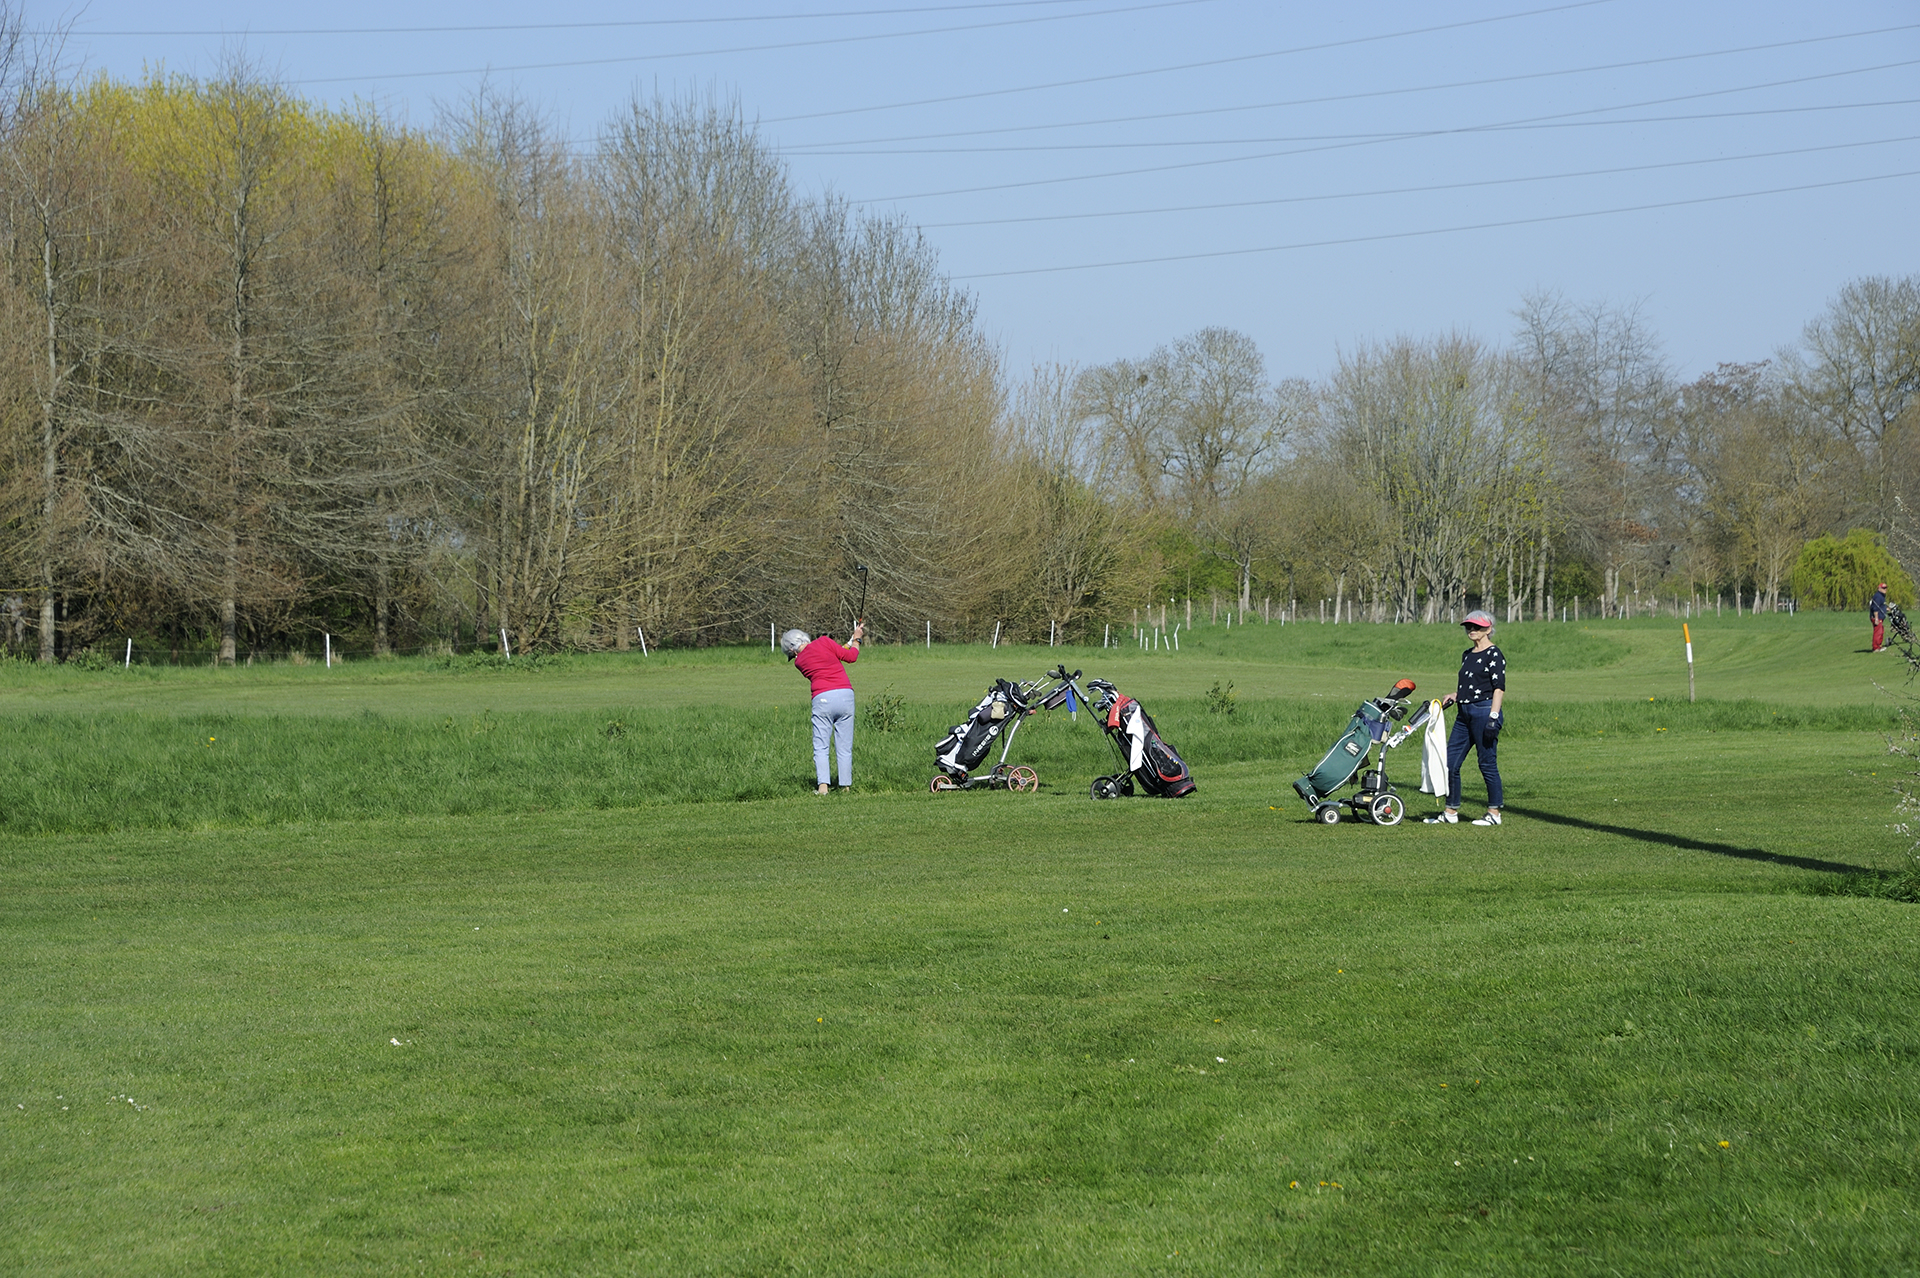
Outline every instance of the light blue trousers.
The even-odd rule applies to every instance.
[[[852,750],[855,715],[855,697],[852,689],[835,689],[812,697],[813,750],[818,785],[830,784],[829,755],[830,740],[837,746],[839,783],[844,788],[852,785]]]

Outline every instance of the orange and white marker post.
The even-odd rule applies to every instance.
[[[1695,699],[1694,666],[1693,651],[1691,642],[1689,625],[1683,622],[1683,638],[1684,636],[1689,679],[1689,698],[1691,704]]]

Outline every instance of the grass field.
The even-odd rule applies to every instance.
[[[1889,788],[1890,659],[1860,654],[1857,618],[1712,618],[1695,630],[1702,702],[1688,705],[1676,626],[1655,622],[1501,628],[1515,676],[1503,754],[1510,818],[1503,828],[1312,826],[1290,789],[1365,695],[1404,673],[1444,690],[1461,645],[1444,627],[1202,629],[1179,655],[1067,650],[1065,658],[1141,697],[1193,763],[1201,791],[1182,803],[1085,798],[1105,749],[1085,721],[1033,720],[1020,743],[1048,783],[1039,795],[924,793],[931,735],[964,713],[990,673],[1039,674],[1061,651],[876,649],[854,671],[864,697],[890,685],[908,698],[899,733],[861,731],[858,793],[808,796],[803,687],[787,667],[752,649],[548,662],[513,670],[420,664],[84,673],[0,667],[0,1271],[41,1274],[160,1273],[1892,1273],[1920,1271],[1920,989],[1913,905],[1843,891],[1905,864]],[[1231,679],[1237,714],[1207,715],[1201,694]]]

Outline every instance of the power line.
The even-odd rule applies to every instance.
[[[413,71],[382,74],[312,78],[289,81],[293,86],[422,78],[628,64],[644,62],[809,48],[1013,27],[1213,3],[1219,0],[1154,0],[1150,2],[1111,9],[1081,11],[948,27],[820,38],[807,40],[680,52],[431,71]],[[1612,0],[1582,0],[1586,3],[1608,3]]]
[[[867,146],[898,142],[935,141],[956,137],[973,137],[1156,121],[1199,116],[1317,105],[1415,93],[1453,90],[1642,67],[1782,49],[1813,44],[1920,30],[1920,23],[1764,44],[1499,77],[1222,107],[1199,108],[1049,124],[1035,124],[802,144],[798,149],[839,146]]]
[[[916,224],[923,230],[1100,219],[1235,209],[1438,192],[1546,181],[1567,180],[1794,156],[1920,141],[1920,134],[1747,154],[1586,170],[1373,190],[1152,208]]]
[[[1920,105],[1920,97],[1859,102],[1817,104],[1798,106],[1596,120],[1564,120],[1467,127],[1459,132],[1494,134],[1498,133],[1629,126],[1658,123],[1679,123]],[[1430,135],[1401,130],[1344,134],[1311,134],[1274,137],[1271,141],[1298,142],[1314,141],[1359,143],[1416,139]],[[896,154],[933,155],[970,153],[965,147],[950,150],[798,152],[802,158],[837,156],[858,157]],[[568,139],[564,144],[570,147],[599,146],[601,139]],[[1288,156],[1342,148],[1318,147],[1273,154]],[[927,226],[954,226],[975,224],[966,222],[920,223]],[[1262,155],[1238,159],[1272,158]],[[782,147],[783,156],[795,153]],[[1123,145],[1164,145],[1143,143]]]
[[[951,4],[877,9],[822,11],[818,12],[578,22],[369,27],[224,29],[73,30],[51,29],[26,31],[21,34],[34,36],[137,37],[321,36],[330,35],[436,34],[498,32],[619,29],[817,20],[927,14],[947,12],[1032,8],[1075,3],[1089,3],[1093,0],[996,0],[992,3]]]
[[[1204,139],[1027,147],[946,148],[901,150],[797,151],[782,147],[783,154],[796,154],[806,158],[905,155],[951,155],[1044,152],[1063,150],[1094,150],[1195,147],[1310,142],[1375,141],[1427,136],[1402,130],[1357,133],[1282,135],[1258,138],[1208,140]],[[1573,120],[1534,124],[1473,126],[1473,131],[1496,132],[1628,125],[1740,118],[1752,116],[1876,108],[1917,104],[1920,99],[1909,98],[1866,102],[1816,105],[1603,120]]]
[[[1920,169],[1901,172],[1729,194],[1462,225],[1247,248],[1068,265],[954,275],[955,281],[1023,276],[1232,257],[1341,246],[1530,225],[1673,208],[1856,185],[1920,176]]]
[[[776,117],[760,121],[769,124],[886,111],[1089,85],[1333,49],[1493,24],[1613,3],[1615,0],[1576,0],[1572,3],[1482,18],[1316,44],[1105,75],[895,103]]]
[[[1491,132],[1547,122],[1571,120],[1580,117],[1794,85],[1917,65],[1920,58],[1898,62],[1783,80],[1499,122],[1445,129],[1421,130],[1313,147],[1084,174],[1062,176],[890,196],[867,200],[862,203],[885,203],[983,193],[1188,170],[1394,142]]]

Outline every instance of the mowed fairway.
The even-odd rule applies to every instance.
[[[1356,697],[1407,673],[1443,691],[1460,645],[1445,627],[1204,629],[1181,656],[1065,652],[1141,698],[1193,763],[1201,791],[1182,803],[1085,798],[1104,748],[1084,721],[1030,724],[1043,793],[926,795],[927,731],[959,718],[989,671],[1035,675],[1061,652],[879,649],[854,672],[865,696],[891,683],[910,698],[902,734],[862,733],[862,792],[809,797],[799,680],[747,650],[584,662],[531,673],[407,668],[0,674],[0,1187],[0,1269],[25,1273],[1892,1273],[1920,1271],[1919,906],[1826,891],[1901,865],[1885,752],[1892,659],[1861,655],[1857,620],[1800,616],[1697,627],[1703,704],[1687,707],[1676,624],[1502,628],[1515,671],[1504,828],[1313,826],[1289,788],[1341,729]],[[1206,715],[1200,693],[1231,678],[1242,700],[1233,718]],[[705,778],[672,796],[653,793],[675,771]],[[1418,782],[1412,749],[1395,756],[1407,792]]]

